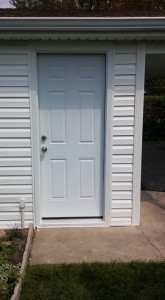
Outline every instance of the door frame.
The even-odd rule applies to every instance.
[[[52,41],[48,42],[30,42],[28,51],[29,69],[29,85],[31,128],[32,166],[33,199],[34,211],[34,225],[37,227],[52,227],[95,226],[93,227],[102,226],[110,227],[111,223],[112,181],[112,173],[111,169],[112,163],[113,133],[113,93],[114,57],[115,54],[113,42],[105,41],[106,42],[94,41]],[[103,220],[97,219],[96,220],[90,219],[83,219],[85,220],[77,219],[48,221],[42,220],[41,211],[41,180],[40,157],[40,147],[39,124],[39,108],[38,85],[38,62],[37,58],[38,54],[104,54],[106,63],[105,68],[106,72],[105,77],[106,77],[105,88],[105,121],[104,156],[104,175],[103,216]]]
[[[147,54],[165,54],[165,42],[143,42],[137,44],[137,62],[136,85],[136,101],[135,108],[136,106],[135,115],[135,122],[134,145],[134,157],[133,180],[133,199],[132,222],[132,226],[137,226],[140,224],[141,212],[141,181],[142,159],[142,150],[143,134],[144,100],[144,89],[145,79],[146,57]]]

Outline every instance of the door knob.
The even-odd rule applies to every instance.
[[[41,150],[43,153],[47,152],[47,147],[42,147]]]

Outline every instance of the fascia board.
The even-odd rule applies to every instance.
[[[133,17],[125,18],[127,17],[119,18],[112,18],[106,17],[104,18],[100,17],[96,18],[82,17],[81,18],[71,17],[59,18],[61,17],[50,18],[46,18],[28,17],[24,18],[18,17],[0,17],[0,31],[30,31],[63,31],[89,31],[107,31],[111,32],[116,31],[165,31],[165,17],[158,17],[148,18],[143,17],[139,18]]]

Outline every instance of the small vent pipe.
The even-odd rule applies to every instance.
[[[21,217],[21,229],[24,229],[25,225],[25,215],[24,217],[25,209],[25,200],[23,197],[20,202]]]

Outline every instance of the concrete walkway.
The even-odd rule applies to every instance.
[[[70,228],[48,229],[40,229],[36,231],[36,236],[34,241],[30,263],[33,264],[52,264],[67,263],[90,262],[98,261],[103,262],[109,262],[113,260],[123,261],[140,260],[161,260],[165,259],[165,235],[164,231],[165,221],[165,193],[155,192],[150,192],[142,191],[142,198],[141,227],[103,228]]]

